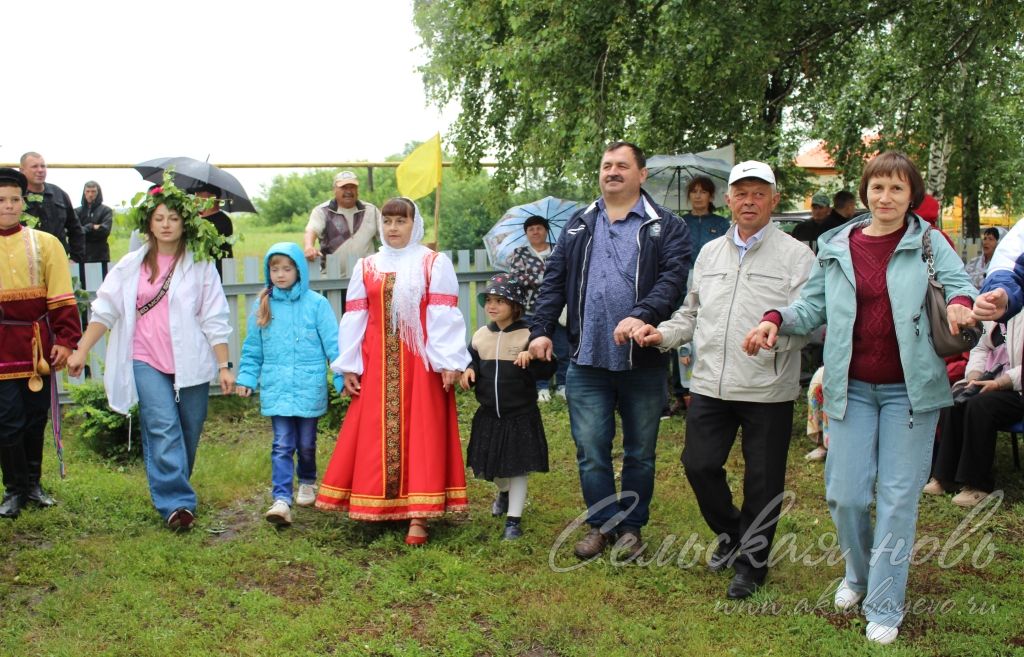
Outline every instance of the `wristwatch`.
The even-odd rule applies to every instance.
[[[233,368],[233,363],[230,361],[226,361],[228,362],[219,363],[218,368],[221,369],[225,369],[232,370]]]

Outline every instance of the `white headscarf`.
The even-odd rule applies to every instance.
[[[388,245],[384,237],[384,228],[383,217],[379,225],[379,234],[381,245],[376,256],[372,259],[374,268],[379,272],[395,271],[395,284],[392,299],[392,326],[397,328],[401,340],[429,366],[426,355],[424,332],[420,314],[421,301],[427,292],[424,268],[425,257],[431,251],[420,243],[424,235],[424,221],[418,207],[411,199],[400,197],[414,208],[414,222],[411,236],[407,246],[400,248],[394,248]]]

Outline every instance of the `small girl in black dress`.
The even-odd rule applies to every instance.
[[[495,482],[499,492],[492,506],[492,516],[508,515],[502,539],[513,540],[522,536],[520,521],[526,498],[528,472],[548,472],[547,443],[537,401],[536,381],[549,379],[558,367],[555,361],[532,360],[528,352],[529,328],[521,319],[525,303],[525,289],[515,277],[502,273],[492,277],[477,298],[491,321],[472,336],[469,350],[473,361],[463,373],[460,384],[464,390],[475,383],[479,407],[473,419],[471,436],[467,452],[467,463],[477,477]]]

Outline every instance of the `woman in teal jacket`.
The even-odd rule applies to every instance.
[[[819,239],[818,263],[798,300],[791,306],[766,313],[765,320],[748,334],[743,346],[751,355],[774,344],[777,334],[805,334],[826,322],[829,330],[824,349],[824,409],[830,419],[830,444],[825,473],[826,497],[846,559],[846,573],[835,594],[835,606],[845,612],[860,603],[868,621],[866,638],[883,644],[895,641],[902,618],[910,554],[915,538],[918,500],[928,476],[939,409],[953,404],[943,360],[935,353],[924,304],[928,275],[922,252],[923,239],[931,239],[936,277],[944,285],[950,331],[955,334],[962,325],[973,324],[970,307],[977,293],[952,247],[911,210],[924,198],[924,183],[914,164],[902,153],[885,152],[866,166],[860,185],[860,198],[872,212],[868,218],[830,230]],[[872,525],[870,505],[877,489],[876,520]]]
[[[255,303],[249,319],[236,386],[239,395],[248,396],[259,387],[262,414],[271,417],[273,430],[271,460],[274,503],[265,516],[268,521],[281,525],[290,524],[294,474],[297,469],[299,485],[297,504],[311,507],[315,500],[316,462],[316,428],[319,417],[326,413],[328,400],[328,364],[339,355],[337,318],[325,297],[309,289],[308,264],[298,244],[283,241],[270,247],[264,261],[266,286]],[[292,463],[297,453],[297,467]]]

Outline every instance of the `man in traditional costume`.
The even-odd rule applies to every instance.
[[[54,235],[20,225],[27,189],[27,177],[13,169],[0,167],[0,463],[5,491],[0,508],[0,517],[15,518],[29,502],[45,508],[56,503],[40,486],[44,435],[49,407],[56,401],[51,396],[51,372],[63,368],[81,336],[81,326],[71,282],[68,258],[60,241]]]

